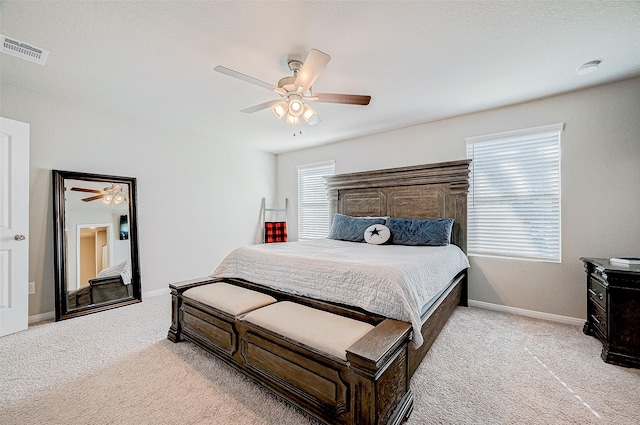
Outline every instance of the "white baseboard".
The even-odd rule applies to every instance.
[[[476,307],[495,311],[518,315],[557,322],[566,324],[583,326],[585,319],[558,315],[530,310],[479,301],[473,300],[469,300],[468,305],[472,307]],[[31,316],[30,315],[28,321],[29,325],[43,321],[55,319],[54,311]],[[162,289],[144,292],[143,299],[150,298],[171,293],[168,287]]]
[[[149,298],[166,294],[170,294],[170,289],[167,287],[162,289],[144,292],[143,293],[143,301],[145,298]]]
[[[518,315],[557,322],[572,325],[577,325],[582,326],[586,319],[576,318],[541,312],[496,304],[473,300],[469,300],[468,305],[472,307],[476,307],[501,312]]]
[[[44,313],[31,316],[28,317],[28,324],[31,325],[39,322],[56,319],[55,318],[55,313],[56,312],[52,311],[50,312]]]
[[[51,320],[55,319],[55,311],[35,315],[29,316],[28,320],[28,324],[30,325],[44,321]],[[145,292],[143,292],[143,299],[162,295],[171,293],[168,287],[162,289]]]

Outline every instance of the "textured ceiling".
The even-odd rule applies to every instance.
[[[73,2],[1,1],[0,6],[0,33],[51,51],[45,67],[1,54],[0,73],[2,83],[25,87],[55,97],[113,111],[162,126],[224,142],[275,153],[299,149],[520,102],[640,75],[640,2],[528,1],[477,2],[337,1],[286,1]],[[286,62],[289,57],[304,59],[312,47],[327,53],[333,58],[313,86],[316,92],[364,94],[373,96],[369,106],[359,106],[313,103],[322,122],[314,127],[304,124],[294,127],[276,119],[268,109],[249,115],[240,110],[278,97],[272,92],[212,71],[218,64],[275,85],[280,78],[290,75]],[[575,68],[591,60],[603,61],[598,71],[579,77]]]

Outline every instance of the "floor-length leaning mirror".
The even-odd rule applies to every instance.
[[[136,178],[52,170],[56,289],[56,321],[135,303],[141,302],[141,284],[140,280],[136,204]]]

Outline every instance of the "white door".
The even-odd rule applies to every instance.
[[[28,262],[29,192],[29,124],[0,117],[0,281],[0,336],[24,330],[28,327]]]

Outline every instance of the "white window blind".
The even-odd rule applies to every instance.
[[[472,159],[468,203],[468,254],[497,256],[559,262],[561,257],[560,222],[560,136],[564,123],[467,139],[467,158]]]
[[[335,175],[335,161],[298,166],[298,240],[320,239],[325,238],[329,235],[330,208],[324,176]]]

